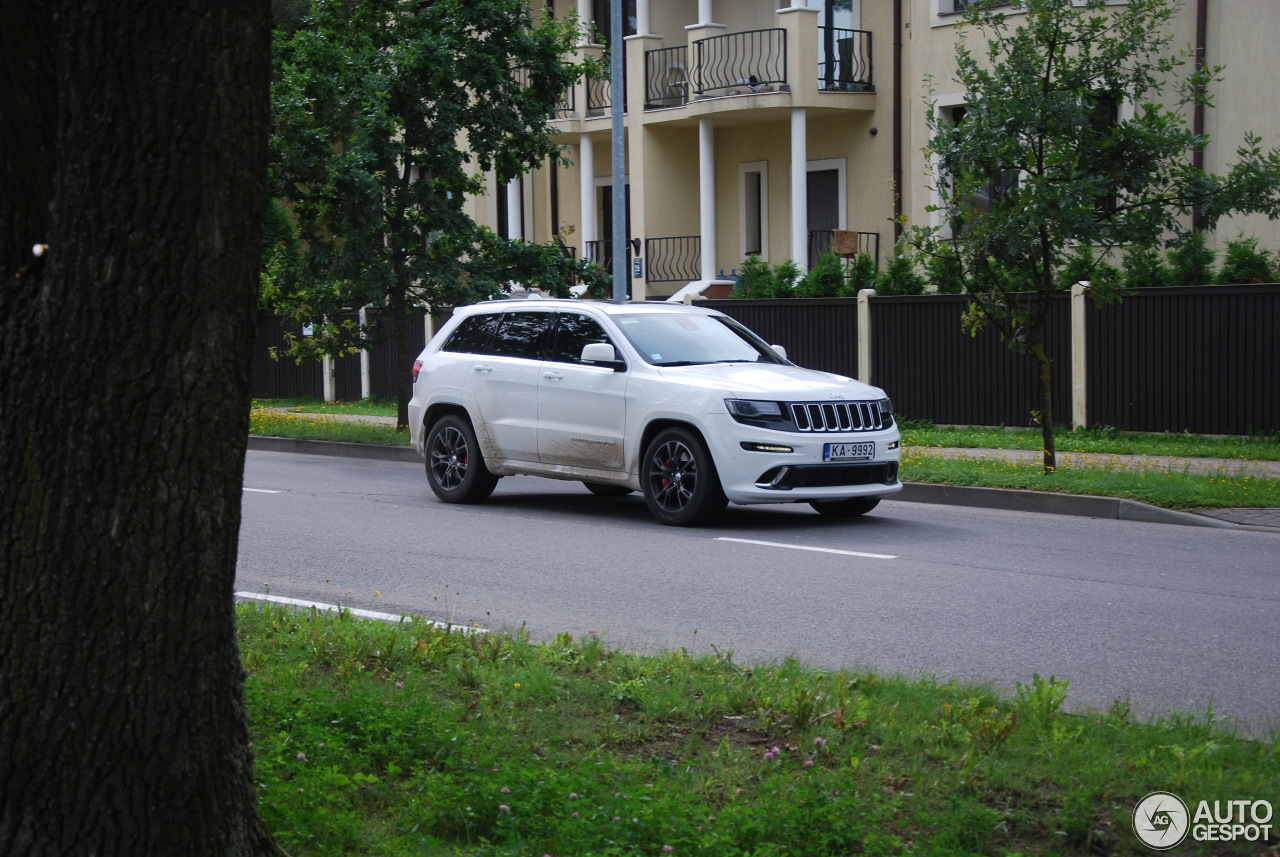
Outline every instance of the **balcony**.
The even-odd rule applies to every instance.
[[[701,249],[701,236],[678,236],[646,239],[645,244],[646,273],[645,278],[648,283],[671,282],[686,283],[700,279]],[[613,264],[612,240],[598,240],[586,242],[584,256],[611,273]]]
[[[811,230],[809,234],[808,249],[808,266],[811,270],[817,263],[820,257],[833,249],[834,230]],[[872,257],[878,270],[880,262],[880,237],[878,232],[857,232],[857,250],[859,254],[864,253]]]
[[[793,33],[789,43],[787,28],[778,28],[740,32],[699,39],[688,45],[645,51],[645,111],[685,106],[697,101],[739,95],[774,92],[796,92],[799,85],[806,87],[802,100],[813,103],[811,93],[875,93],[872,32],[868,31],[818,26],[807,32]],[[800,57],[817,57],[811,78],[790,68],[789,46],[799,44]]]

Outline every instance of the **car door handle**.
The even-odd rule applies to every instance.
[[[564,376],[560,373],[556,372],[545,372],[543,375],[544,378],[550,380],[563,380]]]
[[[473,371],[477,372],[488,373],[492,372],[492,367],[488,365],[482,364],[477,364],[472,367]]]

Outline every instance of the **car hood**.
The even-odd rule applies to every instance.
[[[746,363],[726,363],[661,368],[663,376],[688,384],[695,384],[710,390],[720,390],[728,397],[799,401],[834,398],[857,400],[881,399],[886,397],[882,390],[844,376],[790,365]]]

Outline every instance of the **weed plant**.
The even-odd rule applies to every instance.
[[[409,444],[408,432],[398,432],[394,425],[377,424],[337,419],[320,414],[283,412],[255,406],[250,412],[250,435],[282,437],[300,440],[315,440],[405,446]]]
[[[284,849],[292,855],[725,855],[1066,855],[1147,853],[1132,833],[1130,815],[1135,802],[1155,789],[1192,797],[1280,795],[1280,739],[1248,740],[1215,724],[1212,712],[1140,722],[1122,699],[1103,712],[1068,712],[1068,681],[1036,676],[1010,699],[985,687],[860,671],[819,672],[793,661],[745,667],[728,652],[635,654],[610,649],[598,633],[536,642],[525,635],[461,634],[409,616],[397,624],[254,603],[237,607],[261,812]],[[1255,842],[1240,850],[1218,843],[1214,854],[1257,854],[1269,846]]]

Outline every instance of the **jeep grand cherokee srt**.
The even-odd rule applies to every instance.
[[[849,378],[799,367],[735,320],[712,309],[668,303],[606,303],[550,299],[496,301],[460,308],[435,335],[414,364],[414,394],[409,406],[413,447],[424,455],[430,489],[445,503],[477,503],[490,496],[501,476],[523,474],[578,481],[602,497],[641,491],[649,509],[662,523],[685,526],[709,523],[728,504],[807,503],[823,515],[854,516],[869,512],[883,497],[899,491],[899,433],[885,392]]]

